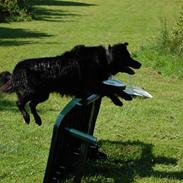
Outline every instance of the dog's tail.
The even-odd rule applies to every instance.
[[[11,78],[12,74],[10,73],[9,72],[8,77],[5,78],[4,73],[3,71],[1,74],[0,72],[0,80],[2,81],[1,84],[0,89],[0,93],[4,92],[5,93],[10,93],[14,92],[13,86],[12,83],[12,78],[11,80],[12,76]]]

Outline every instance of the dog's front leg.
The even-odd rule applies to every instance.
[[[115,95],[115,94],[112,94],[108,95],[108,96],[114,104],[118,106],[122,106],[123,104],[118,97],[118,96]]]
[[[118,82],[114,80],[111,83],[110,79],[109,81],[106,81],[102,83],[99,87],[99,92],[101,95],[109,97],[115,105],[120,106],[124,105],[123,104],[119,98],[119,97],[126,100],[132,100],[132,97],[124,91],[125,87]]]

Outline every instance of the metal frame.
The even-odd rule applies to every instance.
[[[73,182],[77,183],[81,182],[81,177],[82,179],[83,172],[87,158],[87,155],[89,144],[97,145],[97,141],[96,137],[92,136],[94,131],[96,121],[98,113],[100,108],[101,98],[99,95],[91,95],[85,99],[76,98],[70,101],[66,106],[59,114],[57,118],[54,126],[53,133],[49,155],[43,183],[57,183],[62,181],[69,177],[74,177]]]

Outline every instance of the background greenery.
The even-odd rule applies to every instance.
[[[26,22],[0,23],[0,71],[7,70],[12,71],[16,63],[23,59],[37,57],[53,56],[58,55],[78,44],[95,45],[101,44],[106,45],[125,41],[129,42],[129,49],[137,59],[141,61],[143,66],[132,78],[132,84],[143,87],[153,95],[152,99],[135,98],[132,102],[125,102],[122,108],[115,107],[108,99],[104,98],[98,119],[95,133],[104,150],[108,155],[108,160],[100,162],[90,163],[82,182],[92,182],[129,183],[134,182],[147,183],[183,183],[183,122],[183,87],[182,52],[173,51],[162,46],[168,35],[172,35],[179,20],[183,0],[150,0],[127,0],[123,1],[111,0],[79,0],[68,1],[56,0],[32,0],[33,13],[36,19]],[[47,160],[50,142],[54,121],[58,113],[70,99],[66,98],[62,99],[57,94],[52,94],[49,100],[38,107],[44,123],[41,127],[36,126],[33,120],[29,126],[23,123],[22,118],[15,105],[16,98],[15,94],[7,95],[0,94],[0,183],[38,183],[42,181]],[[128,83],[128,76],[120,73],[116,78]]]
[[[0,22],[7,21],[17,21],[30,20],[32,16],[31,13],[31,5],[29,1],[30,0],[0,0]]]

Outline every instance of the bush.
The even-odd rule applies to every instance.
[[[171,76],[179,78],[183,78],[183,62],[182,58],[183,54],[183,6],[180,13],[180,15],[172,29],[168,27],[166,19],[165,18],[162,22],[162,29],[158,37],[148,43],[150,44],[146,46],[141,48],[138,52],[138,56],[139,58],[142,62],[145,67],[150,67],[157,71],[157,72],[162,74],[164,75]]]
[[[0,0],[0,21],[13,20],[13,21],[15,20],[19,21],[20,20],[30,19],[30,13],[29,0]]]
[[[10,13],[5,5],[6,4],[3,4],[0,0],[0,21],[1,21],[5,19],[5,17],[9,17],[10,15]]]
[[[180,13],[180,16],[177,22],[172,30],[169,30],[166,23],[166,20],[164,20],[163,24],[163,28],[158,39],[156,47],[162,51],[164,51],[166,53],[170,53],[174,55],[182,56],[183,54],[183,6]]]
[[[172,33],[171,34],[170,41],[171,39],[171,51],[172,51],[178,54],[179,55],[183,55],[183,5],[182,7],[182,11],[180,12],[180,16],[178,21]]]

